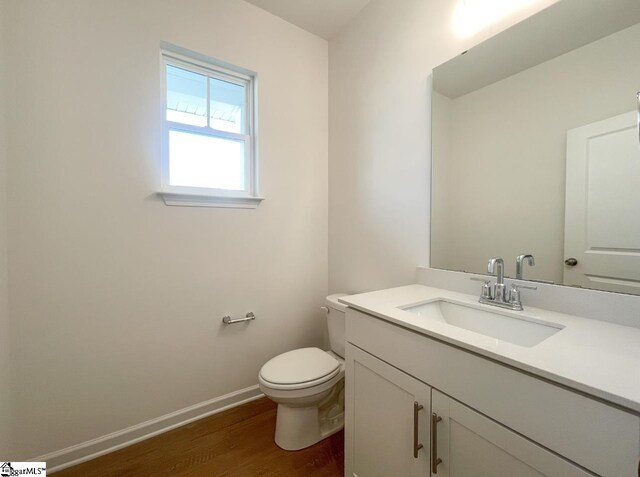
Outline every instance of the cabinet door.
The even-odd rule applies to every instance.
[[[361,477],[388,477],[393,476],[414,477],[425,477],[429,475],[429,459],[430,387],[352,345],[347,343],[346,356],[346,411],[345,434],[346,456],[346,475]]]
[[[434,461],[432,465],[432,476],[443,477],[521,477],[556,476],[560,477],[587,476],[593,475],[531,441],[434,389],[432,393],[432,449]]]

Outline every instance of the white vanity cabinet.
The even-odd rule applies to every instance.
[[[430,430],[429,425],[431,388],[418,380],[398,370],[354,346],[347,344],[347,373],[350,377],[345,402],[348,421],[346,425],[346,444],[348,460],[346,464],[346,475],[364,477],[385,477],[394,476],[415,477],[428,475]]]
[[[587,477],[591,475],[582,469],[466,406],[434,389],[432,393],[432,411],[434,427],[432,438],[435,471],[431,474],[441,477],[540,477],[544,476]]]
[[[640,416],[535,376],[374,316],[349,308],[346,321],[346,419],[345,423],[346,475],[350,477],[434,475],[447,477],[546,476],[602,476],[639,477],[638,464],[640,453]],[[418,442],[423,445],[415,459],[413,455],[413,402],[423,405],[418,417]],[[431,454],[442,461],[432,473]],[[432,423],[433,413],[440,421]]]

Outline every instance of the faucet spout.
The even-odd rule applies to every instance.
[[[500,257],[494,257],[489,260],[487,269],[489,274],[497,276],[497,282],[503,284],[504,282],[504,260]]]
[[[506,301],[506,288],[504,282],[504,260],[500,257],[494,257],[489,260],[487,269],[489,274],[497,276],[496,283],[494,286],[494,300],[498,302],[502,302]]]
[[[523,279],[524,265],[525,259],[529,266],[535,266],[535,260],[533,255],[528,254],[519,255],[516,259],[516,279]]]

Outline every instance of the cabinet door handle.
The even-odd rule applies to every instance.
[[[431,471],[433,475],[437,474],[437,468],[440,463],[442,463],[442,459],[437,457],[438,452],[437,449],[437,424],[442,421],[442,417],[438,416],[436,413],[432,413],[431,420],[431,428],[432,432],[431,437]]]
[[[423,409],[423,406],[416,401],[414,403],[413,422],[414,426],[413,430],[414,434],[413,439],[413,452],[414,458],[418,458],[418,454],[419,450],[423,448],[423,444],[419,443],[419,411]]]

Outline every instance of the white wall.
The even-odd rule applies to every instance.
[[[11,398],[8,388],[10,381],[10,330],[8,302],[7,237],[6,176],[5,112],[6,97],[4,89],[5,68],[6,64],[4,56],[5,44],[4,34],[5,30],[5,12],[6,5],[5,1],[0,1],[0,381],[3,385],[0,394],[0,426],[3,436],[0,440],[0,455],[9,457],[12,453],[11,440],[7,436],[12,436],[11,421]]]
[[[328,43],[247,3],[236,0],[14,0],[6,3],[9,75],[7,79],[8,173],[10,303],[15,375],[10,387],[16,399],[15,459],[57,450],[257,383],[258,368],[269,358],[290,348],[324,344],[324,317],[318,308],[327,292],[327,241]],[[261,192],[267,198],[257,210],[167,207],[155,194],[159,187],[161,97],[159,47],[163,40],[258,72]],[[237,317],[254,310],[258,320],[246,326],[222,327],[219,319],[227,313]]]
[[[536,267],[525,271],[528,277],[563,283],[566,134],[568,130],[633,110],[636,106],[640,63],[631,60],[640,48],[640,23],[476,91],[450,100],[439,95],[434,103],[434,119],[450,126],[448,142],[441,136],[434,136],[435,171],[434,180],[443,194],[434,195],[433,248],[432,266],[485,274],[488,257],[499,255],[505,258],[508,275],[515,276],[515,257],[522,253],[532,253],[536,258]],[[445,173],[439,174],[443,162],[447,163]],[[448,158],[441,148],[450,148]]]
[[[341,35],[330,42],[330,51],[329,250],[330,290],[356,292],[415,282],[415,265],[427,265],[429,261],[430,128],[429,79],[432,68],[545,6],[552,4],[556,0],[541,0],[464,39],[455,36],[452,26],[453,13],[459,0],[373,0]]]

